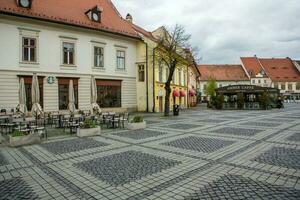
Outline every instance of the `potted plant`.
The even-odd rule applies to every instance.
[[[37,144],[41,142],[41,138],[39,134],[37,133],[36,133],[25,135],[20,131],[19,130],[15,130],[12,134],[9,135],[9,146],[15,147],[20,146],[33,144]]]
[[[130,130],[134,130],[145,129],[146,127],[146,123],[143,118],[142,116],[135,116],[130,122],[129,124],[128,122],[128,129]]]
[[[88,137],[100,135],[101,131],[101,130],[100,126],[99,126],[94,122],[90,119],[85,119],[84,121],[79,127],[77,131],[77,136],[80,137]]]

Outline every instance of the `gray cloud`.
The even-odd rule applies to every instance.
[[[300,4],[299,0],[184,0],[114,0],[113,2],[124,17],[128,13],[132,13],[135,23],[150,31],[155,29],[163,25],[170,27],[177,23],[184,25],[187,32],[192,35],[191,44],[199,48],[202,59],[202,63],[239,63],[239,56],[252,56],[255,54],[261,57],[288,57],[300,59],[300,27],[299,23],[300,15]]]

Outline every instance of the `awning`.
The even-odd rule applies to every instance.
[[[180,94],[178,90],[174,90],[173,92],[173,96],[176,97],[180,97]]]
[[[180,93],[180,97],[185,97],[186,95],[185,91],[183,90],[181,90]]]
[[[189,96],[195,96],[195,91],[193,89],[189,89]]]

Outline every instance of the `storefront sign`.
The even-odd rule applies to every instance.
[[[53,84],[55,82],[55,78],[52,76],[48,76],[47,81],[48,84]]]

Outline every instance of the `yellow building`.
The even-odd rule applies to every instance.
[[[165,83],[167,79],[169,68],[161,62],[157,55],[161,54],[164,51],[158,45],[158,41],[155,36],[166,30],[162,27],[152,32],[149,32],[138,26],[132,23],[132,27],[140,34],[143,39],[143,42],[138,42],[137,47],[137,56],[136,71],[138,76],[137,81],[137,93],[138,111],[143,112],[164,112],[165,90]],[[173,80],[171,86],[172,91],[171,93],[172,97],[170,99],[170,110],[172,110],[175,103],[181,106],[181,108],[187,108],[188,96],[188,68],[189,64],[187,60],[183,62],[180,62],[174,72]],[[127,15],[127,20],[132,22],[132,17],[129,15]]]

